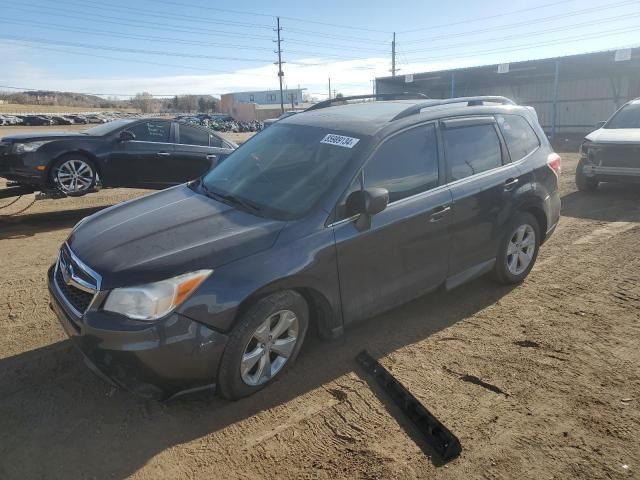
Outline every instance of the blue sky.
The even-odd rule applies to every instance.
[[[277,88],[275,44],[275,15],[281,15],[285,82],[290,88],[300,85],[319,98],[326,95],[328,76],[334,89],[347,94],[371,92],[373,78],[389,74],[392,32],[396,30],[399,74],[548,57],[640,45],[640,0],[611,0],[607,4],[594,0],[538,0],[437,2],[433,1],[326,0],[321,2],[283,0],[228,2],[200,0],[31,0],[0,0],[0,85],[85,92],[125,94],[147,91],[157,95],[193,93],[219,94],[236,90]]]

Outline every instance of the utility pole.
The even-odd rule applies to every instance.
[[[328,81],[328,92],[329,94],[328,98],[330,101],[331,97],[331,80],[329,76]]]
[[[393,32],[392,49],[392,67],[391,69],[392,77],[395,77],[396,73],[396,34],[397,33]]]
[[[283,78],[284,74],[282,70],[282,60],[281,53],[282,55],[281,44],[282,41],[281,36],[280,18],[277,16],[277,30],[276,28],[277,36],[277,44],[278,48],[276,53],[278,54],[278,62],[274,64],[278,64],[278,69],[279,83],[280,93],[281,113],[284,113],[283,85]]]

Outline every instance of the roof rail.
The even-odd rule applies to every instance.
[[[402,92],[404,93],[384,94],[375,94],[359,95],[343,97],[337,97],[323,101],[311,106],[305,110],[305,112],[329,107],[334,103],[352,100],[370,99],[383,100],[396,100],[401,98],[418,99],[428,99],[429,97],[420,93],[416,93]]]
[[[475,106],[484,105],[485,102],[498,103],[505,105],[517,105],[514,101],[508,98],[501,96],[475,96],[473,97],[464,97],[444,99],[439,100],[435,99],[412,105],[395,116],[391,121],[393,121],[407,117],[418,113],[425,108],[450,104],[463,103],[467,103],[467,106]]]

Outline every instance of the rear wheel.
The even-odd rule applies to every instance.
[[[516,215],[509,225],[500,246],[493,274],[493,278],[498,282],[504,284],[514,284],[522,282],[532,269],[537,258],[541,236],[539,224],[534,216],[524,211]]]
[[[94,187],[96,180],[96,170],[92,161],[84,157],[75,155],[70,155],[57,160],[51,170],[50,176],[52,184],[62,192],[69,196],[81,196],[87,193]]]
[[[263,388],[285,372],[295,360],[302,346],[308,327],[308,306],[303,297],[294,291],[289,290],[275,293],[260,300],[244,314],[230,336],[219,368],[217,386],[218,392],[227,399],[238,399],[252,394]]]
[[[586,176],[584,173],[583,168],[585,164],[584,160],[581,159],[578,164],[575,178],[577,189],[580,191],[590,192],[591,191],[595,191],[598,186],[599,182],[596,178]]]

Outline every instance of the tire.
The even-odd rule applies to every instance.
[[[84,156],[76,154],[70,154],[62,157],[55,161],[49,172],[49,178],[51,185],[68,196],[75,197],[82,196],[88,193],[94,188],[96,181],[97,173],[95,165],[90,159]],[[74,180],[67,180],[69,175],[73,175],[74,168],[77,175]],[[61,176],[64,172],[65,177]]]
[[[507,226],[506,232],[500,244],[492,277],[496,282],[507,285],[521,283],[527,276],[533,267],[538,255],[541,237],[540,227],[534,215],[524,212],[518,212]],[[522,252],[524,256],[520,256],[515,259],[515,269],[514,266],[514,250]],[[524,232],[523,236],[519,237],[519,232]],[[532,241],[527,239],[533,235]]]
[[[596,178],[586,176],[583,171],[583,167],[585,163],[584,160],[581,159],[578,164],[575,177],[576,186],[579,191],[586,192],[591,192],[596,190],[598,186],[599,182]]]
[[[231,333],[221,361],[218,374],[217,391],[222,397],[232,400],[248,396],[260,390],[282,376],[294,362],[301,348],[308,329],[308,306],[302,295],[290,290],[285,290],[268,296],[260,300],[247,311],[243,315]],[[285,330],[277,338],[265,337],[267,321],[271,326],[270,333],[279,333],[276,329],[279,325],[292,325],[289,330]],[[282,356],[275,350],[288,351],[288,356],[282,363]],[[268,358],[271,369],[267,370],[266,358]],[[291,318],[291,313],[296,317],[295,326]],[[295,342],[290,341],[294,333],[296,337]],[[243,365],[243,357],[246,361]]]

